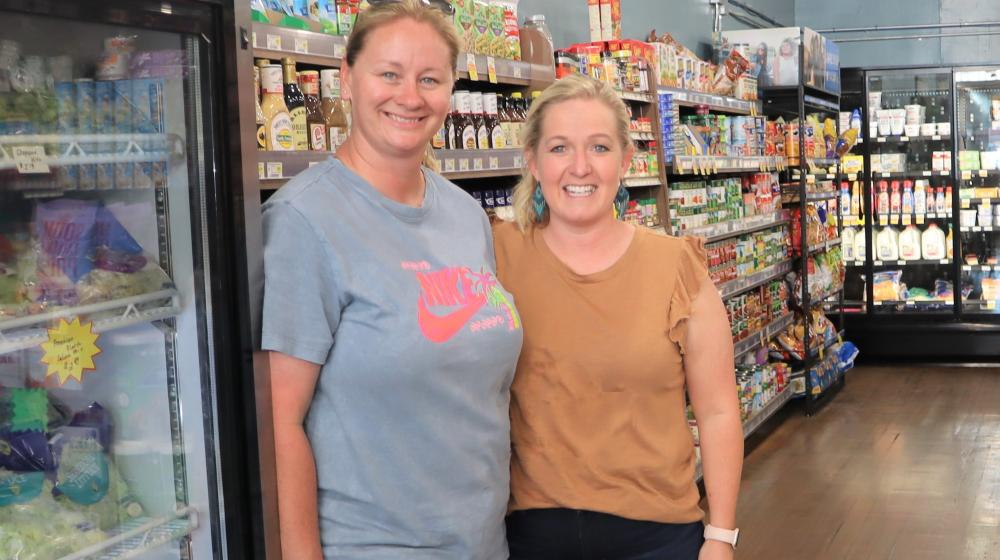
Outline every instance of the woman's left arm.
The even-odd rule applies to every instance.
[[[715,285],[709,278],[705,278],[692,304],[691,315],[688,321],[684,365],[689,396],[699,429],[703,471],[711,524],[722,529],[734,529],[744,450],[741,418],[734,371],[734,355],[731,330],[725,309]],[[729,549],[729,544],[709,540],[703,552],[718,545]]]

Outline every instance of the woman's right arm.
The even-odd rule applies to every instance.
[[[304,422],[310,406],[320,371],[319,365],[281,353],[271,351],[269,355],[275,446],[279,517],[282,555],[285,560],[322,560],[323,556],[319,533],[316,466],[311,446],[304,429]]]

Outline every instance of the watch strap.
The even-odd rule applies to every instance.
[[[707,540],[714,540],[724,542],[731,545],[735,549],[737,545],[739,533],[739,529],[729,530],[723,529],[706,524],[704,532],[704,538]]]

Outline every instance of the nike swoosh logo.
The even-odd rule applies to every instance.
[[[486,303],[486,295],[477,295],[468,301],[464,307],[445,315],[435,315],[428,310],[423,297],[418,298],[417,320],[422,333],[429,340],[436,343],[442,343],[451,339]]]

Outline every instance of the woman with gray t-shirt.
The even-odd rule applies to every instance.
[[[421,164],[430,140],[448,113],[459,44],[450,20],[438,9],[414,0],[370,3],[372,7],[362,13],[348,43],[342,74],[343,97],[352,102],[353,129],[336,156],[295,177],[264,205],[265,281],[263,348],[270,351],[282,556],[292,559],[507,559],[503,525],[509,493],[509,390],[522,339],[520,320],[509,294],[497,283],[489,223],[472,197]]]

